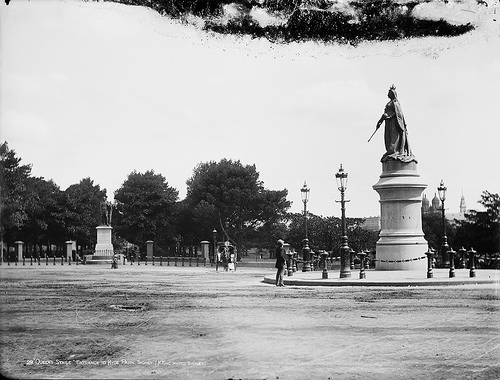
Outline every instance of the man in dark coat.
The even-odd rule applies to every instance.
[[[286,262],[285,257],[286,257],[284,248],[283,247],[284,241],[280,239],[279,239],[277,243],[276,254],[276,261],[275,268],[277,268],[276,279],[276,286],[283,287],[284,285],[283,283],[285,267]]]

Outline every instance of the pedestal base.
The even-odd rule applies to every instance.
[[[420,182],[415,160],[407,163],[395,160],[390,160],[383,163],[383,171],[378,182],[372,187],[380,194],[381,216],[381,229],[378,241],[376,245],[376,261],[375,266],[376,270],[420,270],[425,271],[427,267],[426,253],[428,249],[428,245],[422,230],[421,203],[422,192],[427,186]]]
[[[86,258],[86,264],[102,264],[111,265],[113,259],[114,251],[111,238],[112,236],[112,227],[106,225],[96,226],[97,234],[97,243],[95,247],[94,255]]]

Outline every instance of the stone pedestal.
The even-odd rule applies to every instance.
[[[86,259],[86,264],[111,264],[112,262],[114,251],[111,238],[112,231],[112,227],[107,225],[101,225],[96,227],[97,235],[97,243],[95,247],[94,255]]]
[[[206,262],[209,262],[209,247],[210,243],[207,241],[201,241],[201,247],[202,257],[205,258]]]
[[[22,262],[23,260],[23,248],[24,242],[22,241],[15,241],[14,244],[15,244],[16,260],[18,262]]]
[[[67,241],[65,242],[66,252],[66,261],[72,261],[73,242],[74,241]]]
[[[378,182],[372,187],[379,193],[381,210],[381,230],[376,246],[376,270],[421,270],[423,274],[426,270],[428,244],[422,231],[421,198],[422,192],[428,186],[420,181],[415,161],[406,163],[394,160],[383,162],[383,171]]]
[[[154,251],[154,241],[149,240],[147,241],[146,242],[146,254],[147,260],[151,262],[153,261]]]

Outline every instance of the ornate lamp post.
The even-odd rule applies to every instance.
[[[341,255],[341,259],[340,278],[351,278],[350,261],[350,249],[347,243],[348,241],[346,233],[345,207],[345,203],[350,201],[344,199],[344,194],[347,187],[347,179],[348,175],[343,169],[342,164],[341,164],[338,172],[335,176],[337,181],[337,185],[341,195],[341,200],[336,202],[341,202],[342,224],[342,236]]]
[[[212,231],[213,235],[213,244],[214,248],[213,253],[213,261],[215,261],[216,269],[217,271],[218,269],[217,251],[217,230],[215,229]]]
[[[466,258],[465,256],[467,251],[466,250],[463,246],[458,251],[460,255],[460,259],[461,261],[460,265],[462,269],[465,269],[466,267]]]
[[[439,196],[440,201],[441,199],[442,205],[442,228],[443,232],[441,250],[441,256],[444,262],[447,258],[447,253],[449,249],[448,243],[447,242],[445,218],[445,205],[446,193],[447,189],[444,184],[443,180],[442,179],[438,188],[437,188]],[[451,265],[450,267],[450,272],[451,270]]]
[[[309,258],[310,249],[308,244],[307,221],[307,201],[308,203],[310,189],[307,186],[306,181],[304,181],[304,184],[300,191],[301,191],[302,202],[304,203],[304,211],[305,233],[305,238],[303,241],[303,267],[302,271],[304,272],[311,271],[310,262],[310,256]]]
[[[448,252],[449,254],[450,263],[449,276],[450,278],[455,277],[455,272],[454,257],[456,252],[454,251],[452,247],[451,246]]]
[[[435,253],[433,249],[429,247],[428,251],[426,253],[428,260],[427,278],[433,278],[432,263],[433,257]]]
[[[477,252],[471,247],[472,248],[468,251],[469,255],[469,266],[470,270],[469,273],[469,277],[476,277],[475,264],[475,256]]]

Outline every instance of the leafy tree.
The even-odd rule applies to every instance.
[[[41,245],[42,243],[49,246],[53,243],[62,244],[66,236],[64,229],[63,193],[60,189],[52,180],[46,181],[40,177],[30,177],[27,181],[27,196],[25,202],[28,219],[22,229],[22,236],[26,244]]]
[[[257,171],[255,165],[242,165],[240,161],[223,159],[218,163],[213,161],[199,164],[194,170],[193,176],[187,180],[187,192],[186,203],[188,208],[192,210],[192,216],[196,231],[201,234],[197,239],[208,239],[215,227],[237,246],[238,256],[240,256],[242,247],[252,241],[255,242],[255,231],[266,231],[268,240],[273,225],[280,222],[290,206],[290,202],[286,200],[287,189],[276,191],[265,189]]]
[[[342,230],[341,219],[336,217],[324,217],[308,213],[308,232],[309,246],[313,251],[322,250],[333,251],[335,255],[340,255],[339,251],[341,244]],[[348,244],[354,251],[358,252],[364,249],[373,249],[378,239],[378,233],[373,231],[366,230],[362,226],[364,219],[360,218],[346,218],[346,231],[348,238]],[[286,240],[299,251],[302,246],[305,235],[304,215],[298,214],[290,214],[289,233]]]
[[[430,212],[428,213],[422,213],[422,227],[424,234],[424,236],[427,241],[429,246],[439,252],[442,245],[443,227],[442,212]],[[455,242],[456,229],[455,225],[451,223],[448,219],[445,219],[445,225],[447,240],[449,246],[454,246]],[[445,256],[440,258],[446,263],[447,259]]]
[[[484,206],[485,211],[481,211],[472,210],[466,214],[466,219],[463,221],[457,221],[458,225],[457,230],[456,242],[457,246],[472,247],[480,253],[485,253],[492,254],[500,252],[500,195],[484,191],[481,196],[479,203]]]
[[[99,185],[94,185],[94,182],[89,177],[81,180],[79,184],[72,185],[65,190],[65,196],[64,205],[66,210],[64,218],[67,229],[68,237],[79,242],[82,246],[93,246],[96,242],[96,232],[95,227],[100,224],[100,204],[106,197],[106,190],[101,190]]]
[[[127,179],[115,193],[116,207],[117,212],[113,215],[115,220],[115,226],[117,234],[131,243],[144,247],[147,240],[153,240],[160,246],[164,246],[173,240],[175,232],[174,227],[174,207],[178,197],[178,191],[168,185],[165,178],[159,174],[155,174],[153,169],[142,174],[135,171],[129,174]]]
[[[21,165],[21,158],[17,157],[15,151],[9,149],[7,141],[0,145],[0,211],[1,229],[0,233],[3,238],[4,234],[8,243],[11,243],[18,238],[19,229],[28,221],[28,213],[26,208],[27,186],[27,181],[31,174],[31,165]]]

